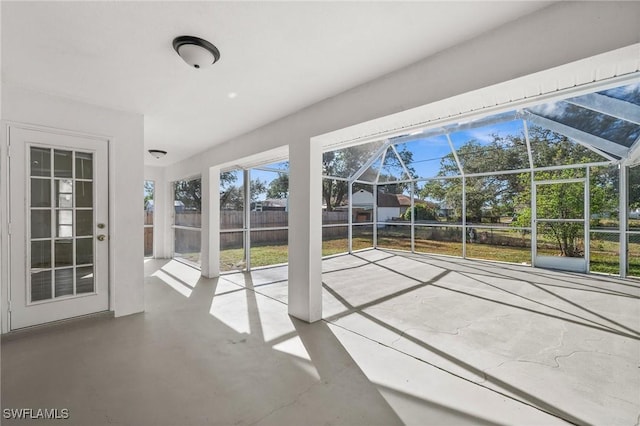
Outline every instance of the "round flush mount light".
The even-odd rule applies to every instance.
[[[159,159],[163,157],[167,154],[167,151],[154,149],[150,149],[152,150],[148,150],[148,151],[151,155],[157,159]]]
[[[200,38],[192,36],[178,36],[173,41],[173,47],[180,57],[190,66],[199,69],[212,65],[220,59],[220,52],[212,43]]]

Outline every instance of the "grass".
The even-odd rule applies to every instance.
[[[521,264],[531,264],[530,240],[517,231],[509,230],[493,230],[490,235],[486,234],[478,238],[489,238],[494,244],[483,241],[467,244],[467,257]],[[619,245],[616,235],[603,234],[598,240],[592,237],[590,251],[590,271],[614,274],[619,274]],[[286,242],[267,245],[251,246],[251,266],[256,267],[284,263],[288,262],[288,246]],[[458,241],[439,241],[435,239],[425,239],[426,235],[416,230],[415,251],[421,253],[462,256],[462,243]],[[411,251],[410,230],[400,228],[379,232],[377,247]],[[221,271],[241,270],[245,268],[243,248],[221,250]],[[348,242],[347,238],[324,239],[322,247],[322,255],[326,256],[348,252]],[[630,243],[629,248],[629,276],[640,277],[640,243]],[[369,232],[353,237],[353,250],[372,248],[372,236]],[[545,250],[545,254],[553,255],[555,253],[550,246]],[[609,236],[609,241],[603,236]]]

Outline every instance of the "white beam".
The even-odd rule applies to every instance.
[[[288,311],[290,315],[307,322],[314,322],[322,319],[322,159],[322,152],[321,145],[317,143],[311,143],[307,140],[302,143],[292,143],[289,147],[290,174],[289,221]]]
[[[202,215],[201,238],[201,274],[205,277],[209,278],[218,277],[220,274],[220,203],[219,195],[220,179],[220,169],[217,167],[211,167],[203,170],[202,177]]]

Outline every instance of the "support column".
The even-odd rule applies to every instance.
[[[619,273],[621,278],[626,278],[628,271],[628,222],[629,200],[629,184],[628,186],[629,169],[624,161],[623,163],[619,165]]]
[[[220,176],[220,171],[218,167],[211,167],[204,170],[201,177],[202,205],[201,244],[201,270],[202,276],[209,278],[218,277],[220,274],[220,204],[219,196]]]
[[[303,141],[289,145],[289,238],[288,295],[288,309],[290,315],[307,322],[315,322],[322,318],[322,176],[322,153],[320,145],[309,141]]]

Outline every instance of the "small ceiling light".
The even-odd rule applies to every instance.
[[[148,151],[151,155],[157,159],[159,159],[163,157],[167,154],[167,151],[154,149],[150,149],[152,150],[148,150]]]
[[[229,94],[227,95],[229,99],[233,99],[237,97],[238,96],[236,92],[229,92],[231,93],[227,93]]]
[[[201,38],[190,36],[178,36],[173,41],[173,46],[178,54],[186,63],[195,68],[203,68],[212,65],[220,59],[220,52],[213,44]]]

